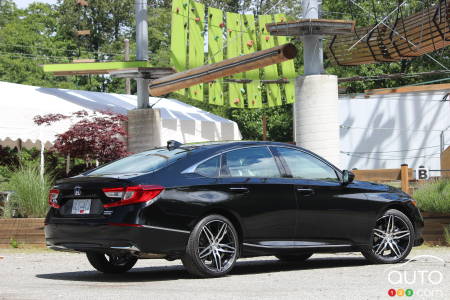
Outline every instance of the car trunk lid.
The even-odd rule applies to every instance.
[[[66,179],[59,181],[55,187],[59,191],[58,200],[58,212],[60,217],[81,218],[85,218],[100,217],[104,215],[104,209],[103,205],[110,203],[115,200],[106,197],[102,190],[104,188],[129,186],[130,182],[127,180],[117,178],[80,176]]]

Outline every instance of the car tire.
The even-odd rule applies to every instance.
[[[288,254],[284,255],[276,255],[276,256],[280,261],[291,262],[301,262],[305,261],[310,258],[313,254],[312,252],[307,252],[309,253]]]
[[[114,274],[123,273],[129,271],[136,263],[138,258],[129,254],[119,255],[108,254],[93,252],[86,253],[88,260],[93,267],[99,271],[105,273],[109,273]]]
[[[239,254],[239,239],[235,228],[231,222],[223,216],[219,215],[209,215],[198,222],[192,231],[182,261],[185,268],[192,274],[199,277],[218,277],[223,276],[230,272],[234,266]]]
[[[380,264],[387,264],[400,262],[407,257],[413,247],[415,234],[414,227],[408,217],[403,213],[395,209],[389,209],[379,217],[371,233],[369,242],[369,246],[361,251],[362,253],[370,262]]]

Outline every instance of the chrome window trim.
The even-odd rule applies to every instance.
[[[265,147],[268,151],[274,160],[278,170],[280,173],[280,177],[248,177],[251,178],[283,178],[282,170],[280,170],[275,157],[274,155],[270,149],[270,145],[251,145],[253,146],[248,146],[230,149],[228,149],[219,153],[213,155],[207,158],[202,160],[187,168],[182,171],[181,174],[198,174],[195,171],[198,166],[208,160],[232,151],[240,150],[244,149],[260,147],[259,148]],[[215,177],[210,177],[199,174],[199,175],[203,176],[207,178],[223,178],[234,177],[236,176],[222,176],[221,177],[220,172],[222,168],[222,159],[219,159],[219,176]],[[248,176],[246,177],[236,177],[238,178],[247,178]]]

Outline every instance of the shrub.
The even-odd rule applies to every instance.
[[[19,248],[20,244],[20,242],[13,238],[10,238],[10,246],[13,248]]]
[[[450,179],[442,179],[440,180],[433,180],[423,184],[415,191],[413,196],[415,200],[417,200],[418,207],[423,211],[429,212],[442,213],[450,213]]]
[[[52,185],[52,177],[46,173],[41,179],[40,170],[38,163],[34,162],[31,163],[27,163],[12,171],[8,186],[8,187],[15,192],[12,196],[8,204],[9,207],[16,207],[20,216],[27,217],[44,217],[48,209],[47,199],[48,195],[48,192]]]

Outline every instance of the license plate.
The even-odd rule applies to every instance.
[[[92,199],[75,199],[77,200],[73,200],[72,210],[72,214],[90,214],[91,200]]]

